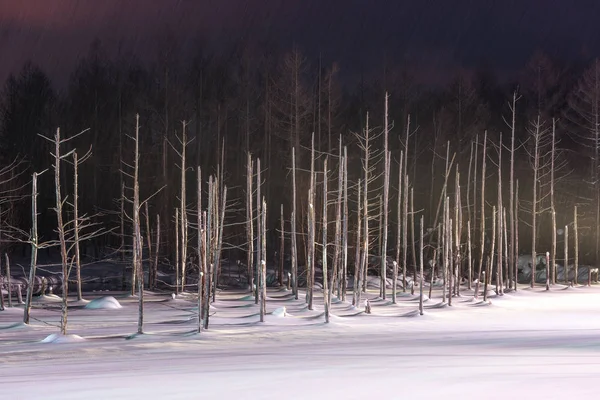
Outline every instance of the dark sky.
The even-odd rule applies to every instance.
[[[380,68],[385,53],[389,62],[407,62],[420,80],[442,81],[459,66],[473,68],[484,59],[502,74],[506,75],[520,68],[532,52],[539,48],[566,60],[591,57],[600,54],[600,31],[597,27],[600,13],[600,2],[591,0],[341,0],[24,0],[0,0],[0,83],[12,72],[18,70],[25,60],[30,59],[39,64],[60,84],[64,82],[79,57],[87,52],[90,42],[97,36],[111,52],[120,44],[147,61],[155,60],[158,40],[168,27],[172,28],[185,53],[202,36],[219,45],[241,37],[260,38],[268,37],[287,48],[296,43],[313,59],[322,51],[326,61],[338,60],[346,73],[356,73],[362,67],[367,69]]]

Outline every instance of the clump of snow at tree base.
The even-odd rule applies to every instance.
[[[70,307],[68,336],[59,335],[60,304],[48,296],[35,298],[30,325],[22,324],[22,306],[16,305],[0,313],[0,383],[2,398],[20,398],[26,381],[28,398],[60,399],[99,398],[121,399],[144,398],[178,399],[183,398],[328,399],[335,397],[358,399],[381,396],[423,399],[479,393],[489,399],[512,397],[554,399],[566,396],[592,398],[595,390],[593,383],[600,372],[598,357],[600,348],[600,285],[567,287],[556,283],[547,292],[542,284],[532,289],[524,285],[501,296],[490,291],[487,302],[474,300],[472,291],[463,288],[460,297],[453,297],[452,306],[442,302],[441,289],[435,288],[431,299],[425,298],[424,315],[418,315],[418,296],[400,292],[396,304],[378,297],[379,291],[373,288],[362,295],[370,301],[371,313],[365,315],[362,303],[357,307],[333,296],[330,323],[325,325],[322,291],[316,288],[313,310],[309,310],[302,291],[297,301],[291,292],[281,288],[269,288],[265,322],[259,323],[259,307],[245,291],[220,291],[210,309],[211,322],[208,330],[197,333],[198,315],[195,294],[184,292],[174,297],[168,292],[145,292],[145,334],[135,334],[138,308],[136,296],[119,292],[86,293],[87,305],[75,303]]]

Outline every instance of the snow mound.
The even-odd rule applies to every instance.
[[[279,307],[272,312],[272,315],[276,317],[285,317],[289,315],[288,313],[287,315],[286,307]]]
[[[87,309],[118,309],[122,308],[121,304],[112,296],[105,296],[93,300],[86,304],[85,307]]]
[[[74,343],[84,341],[84,339],[80,336],[71,334],[71,335],[52,334],[47,337],[40,342],[43,343]]]

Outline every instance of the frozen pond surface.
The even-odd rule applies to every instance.
[[[69,332],[84,339],[42,343],[45,338],[58,332],[59,305],[51,299],[40,299],[32,311],[33,320],[30,326],[21,326],[22,308],[8,309],[0,314],[0,398],[87,399],[236,399],[366,399],[383,395],[391,399],[420,399],[469,397],[490,399],[511,398],[595,398],[597,377],[600,373],[600,286],[569,288],[557,285],[548,293],[541,288],[525,289],[491,298],[491,305],[472,302],[468,292],[453,300],[453,307],[438,307],[440,298],[427,300],[424,317],[415,313],[419,303],[412,296],[402,296],[395,306],[371,293],[373,315],[364,315],[343,301],[333,304],[331,324],[325,326],[318,298],[313,312],[306,309],[303,292],[297,301],[284,291],[270,290],[265,324],[258,323],[258,307],[242,293],[220,293],[214,306],[210,330],[197,335],[196,301],[192,295],[172,299],[166,294],[147,294],[145,335],[126,338],[137,330],[137,299],[110,292],[123,308],[84,308],[84,304],[74,305],[69,315]],[[100,294],[88,294],[87,299],[99,298]],[[282,318],[284,305],[287,315]]]

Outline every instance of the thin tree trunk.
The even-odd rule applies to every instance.
[[[517,179],[515,190],[515,208],[514,219],[515,223],[514,227],[515,237],[515,258],[514,263],[515,291],[519,290],[518,289],[518,269],[519,247],[519,218],[518,214],[519,208],[519,199],[518,195],[519,191],[519,185]]]
[[[424,222],[423,215],[421,215],[420,222],[420,267],[419,300],[419,311],[420,315],[423,315],[423,294],[424,276],[423,272],[424,266],[424,262],[423,258],[424,256],[423,252],[424,248],[423,237]]]
[[[481,185],[481,201],[480,220],[481,218],[480,227],[480,248],[479,273],[478,280],[481,280],[481,276],[482,266],[484,260],[485,242],[485,192],[486,170],[486,166],[487,134],[486,130],[484,134],[483,145],[482,162]],[[476,299],[479,294],[476,293]],[[487,280],[487,274],[486,277]]]
[[[256,173],[257,177],[256,188],[256,212],[257,218],[260,218],[261,212],[261,167],[260,158],[257,158],[256,163]],[[256,268],[255,266],[256,276],[258,281],[261,266],[260,263],[262,259],[261,248],[261,235],[260,220],[257,220],[257,226],[256,249]],[[259,285],[257,284],[257,288],[255,296],[255,304],[259,304]]]
[[[136,117],[135,144],[134,177],[133,210],[133,220],[134,242],[133,247],[134,251],[133,260],[134,270],[137,271],[138,293],[138,325],[137,334],[143,334],[144,312],[144,277],[142,259],[142,242],[139,213],[140,209],[139,186],[139,113]]]
[[[292,258],[292,269],[293,289],[294,297],[297,301],[299,296],[298,291],[298,262],[297,249],[296,226],[296,179],[295,156],[295,147],[292,150],[292,173],[293,191],[291,220],[292,250],[291,248]]]
[[[512,281],[514,278],[515,290],[517,283],[517,278],[516,274],[518,266],[517,265],[518,254],[516,252],[515,248],[516,226],[515,221],[516,217],[514,185],[514,164],[515,142],[516,116],[516,111],[517,93],[514,91],[511,111],[512,111],[511,137],[510,160],[509,196],[510,198],[509,203],[510,235],[509,276],[509,288],[512,288]],[[555,250],[553,252],[553,259],[554,259]],[[553,266],[555,265],[553,260]]]
[[[334,244],[333,271],[332,275],[331,294],[333,293],[334,287],[334,282],[337,289],[337,295],[338,299],[341,299],[342,285],[343,266],[341,266],[341,254],[342,246],[341,248],[342,236],[341,232],[342,226],[342,212],[343,190],[343,178],[344,174],[343,167],[343,160],[341,136],[339,142],[338,171],[338,187],[336,205],[335,223]]]
[[[403,285],[403,293],[407,292],[406,291],[407,283],[407,252],[408,214],[408,196],[409,190],[408,179],[408,175],[405,170],[404,178],[403,193],[403,204],[402,227],[402,251]],[[404,157],[407,158],[407,152]]]
[[[222,190],[222,202],[220,210],[220,217],[217,215],[219,219],[217,235],[214,268],[214,279],[213,302],[217,301],[216,300],[216,296],[218,281],[218,274],[220,270],[221,254],[222,250],[223,234],[225,212],[226,208],[227,192],[227,186],[224,186]],[[263,235],[266,230],[263,226]],[[262,256],[266,259],[266,253]],[[264,236],[261,240],[265,241]],[[263,244],[263,252],[265,246]]]
[[[248,153],[247,162],[247,171],[246,210],[247,232],[247,241],[248,245],[247,254],[248,283],[250,292],[254,294],[254,269],[253,264],[254,244],[253,231],[254,233],[253,220],[253,169],[253,165],[250,153]]]
[[[537,197],[538,183],[539,161],[539,145],[541,132],[540,131],[540,117],[538,115],[534,140],[534,159],[532,193],[532,273],[530,287],[533,288],[535,284],[535,278],[537,257],[536,252],[537,226]]]
[[[502,185],[502,150],[503,146],[502,135],[500,133],[498,149],[498,191],[497,195],[498,203],[498,215],[497,222],[498,232],[498,253],[497,257],[498,261],[497,264],[496,291],[498,295],[503,295],[503,244],[503,220],[502,216],[503,212]]]
[[[569,285],[569,271],[568,260],[569,262],[568,253],[568,225],[565,225],[564,236],[564,280],[566,285]]]
[[[175,267],[176,271],[175,294],[179,296],[180,280],[180,241],[179,237],[180,233],[179,224],[179,208],[176,208],[175,217],[175,232],[176,238],[175,236],[176,250],[176,258]]]
[[[577,285],[578,283],[578,271],[579,253],[578,235],[577,212],[577,206],[575,206],[574,209],[574,246],[575,250],[574,255],[574,284]]]
[[[347,191],[348,187],[347,170],[347,149],[344,145],[343,170],[344,170],[343,177],[343,209],[342,232],[342,295],[341,300],[346,302],[346,297],[348,274],[348,195]]]
[[[38,234],[37,211],[37,179],[38,175],[35,171],[32,176],[32,191],[31,200],[32,214],[31,245],[31,254],[28,289],[26,295],[26,299],[24,311],[24,317],[23,324],[29,324],[30,320],[30,314],[33,291],[36,273],[38,248]],[[3,301],[3,296],[1,293],[2,286],[0,281],[0,297]],[[4,309],[4,304],[2,300],[1,308]]]
[[[8,300],[8,304],[9,308],[13,308],[12,297],[12,288],[11,275],[10,262],[9,258],[8,253],[5,253],[5,260],[6,268],[7,282]]]
[[[156,286],[157,282],[158,272],[159,257],[160,243],[160,216],[158,213],[156,216],[156,236],[153,267],[152,277],[151,284],[151,289],[154,290]]]
[[[283,204],[281,204],[280,211],[280,218],[281,228],[280,237],[279,272],[279,284],[282,288],[283,285],[284,265],[284,251],[285,241],[284,243],[285,238],[284,233],[285,233]]]
[[[327,255],[327,209],[328,189],[327,185],[328,181],[327,175],[328,171],[328,161],[326,157],[324,161],[323,180],[323,204],[322,227],[322,256],[323,290],[324,311],[325,317],[325,322],[329,324],[329,305],[330,307],[329,298],[328,274]]]
[[[147,200],[144,204],[145,208],[146,232],[146,237],[148,253],[148,257],[149,271],[148,275],[149,281],[149,288],[152,284],[152,269],[153,271],[152,262],[153,259],[152,254],[152,233],[150,227],[149,207]]]
[[[495,249],[496,235],[496,219],[497,217],[496,206],[493,206],[492,215],[492,236],[490,256],[488,258],[488,264],[486,272],[484,292],[484,301],[487,301],[487,287],[490,280],[491,270],[493,267]]]
[[[414,283],[416,283],[416,271],[417,267],[415,241],[416,241],[414,225],[415,225],[414,208],[414,200],[413,189],[411,186],[410,193],[410,203],[411,211],[410,209],[411,221],[411,247],[413,266],[414,271],[413,276],[413,284],[411,287],[411,295],[414,295]]]
[[[354,284],[353,287],[353,302],[352,304],[356,307],[358,307],[360,302],[361,297],[360,292],[360,277],[362,269],[361,262],[361,234],[362,230],[361,223],[361,180],[359,177],[357,188],[357,214],[355,256]]]
[[[307,271],[312,271],[314,268],[313,262],[314,258],[314,247],[315,235],[314,228],[315,226],[314,221],[315,215],[314,211],[314,207],[311,201],[313,197],[312,193],[309,193],[308,198],[309,202],[308,219],[308,248]],[[310,278],[307,278],[307,285],[310,285],[307,288],[307,295],[308,309],[312,311],[312,290],[311,285]]]
[[[388,212],[389,194],[390,168],[391,151],[386,151],[385,164],[384,183],[383,206],[383,232],[381,254],[382,259],[381,262],[382,286],[382,297],[385,301],[386,297],[387,271],[387,255],[388,233],[388,218],[389,210]],[[387,99],[386,101],[386,150],[387,148]]]
[[[261,232],[260,236],[261,240],[261,251],[260,253],[262,257],[260,261],[260,272],[258,281],[259,281],[260,302],[259,306],[260,310],[260,322],[264,322],[265,317],[266,305],[266,260],[263,258],[266,254],[265,248],[266,246],[266,231],[265,227],[266,221],[266,203],[263,197],[261,210],[259,215],[260,220],[259,229]]]
[[[57,218],[57,229],[59,238],[62,270],[62,294],[61,311],[60,332],[63,336],[67,334],[68,315],[68,281],[69,275],[65,231],[65,225],[63,221],[63,203],[61,191],[61,184],[60,165],[61,159],[60,146],[61,142],[60,131],[61,130],[57,129],[54,140],[55,147],[54,152],[54,162],[55,194],[55,211]],[[9,292],[10,294],[10,285]]]
[[[467,222],[467,243],[468,249],[467,247],[468,255],[468,290],[471,290],[473,273],[472,275],[473,269],[472,251],[471,234],[471,222],[469,219]]]
[[[398,185],[397,212],[397,222],[396,245],[396,256],[394,266],[393,276],[392,299],[392,303],[396,305],[397,299],[397,288],[398,272],[398,268],[400,261],[400,257],[402,217],[402,181],[403,175],[402,171],[403,163],[403,153],[401,150],[399,164]]]
[[[75,256],[77,291],[77,300],[79,301],[83,300],[82,292],[81,269],[80,244],[79,243],[79,223],[78,200],[78,161],[77,152],[73,151],[74,177],[74,181],[73,218],[73,226],[74,244]]]

